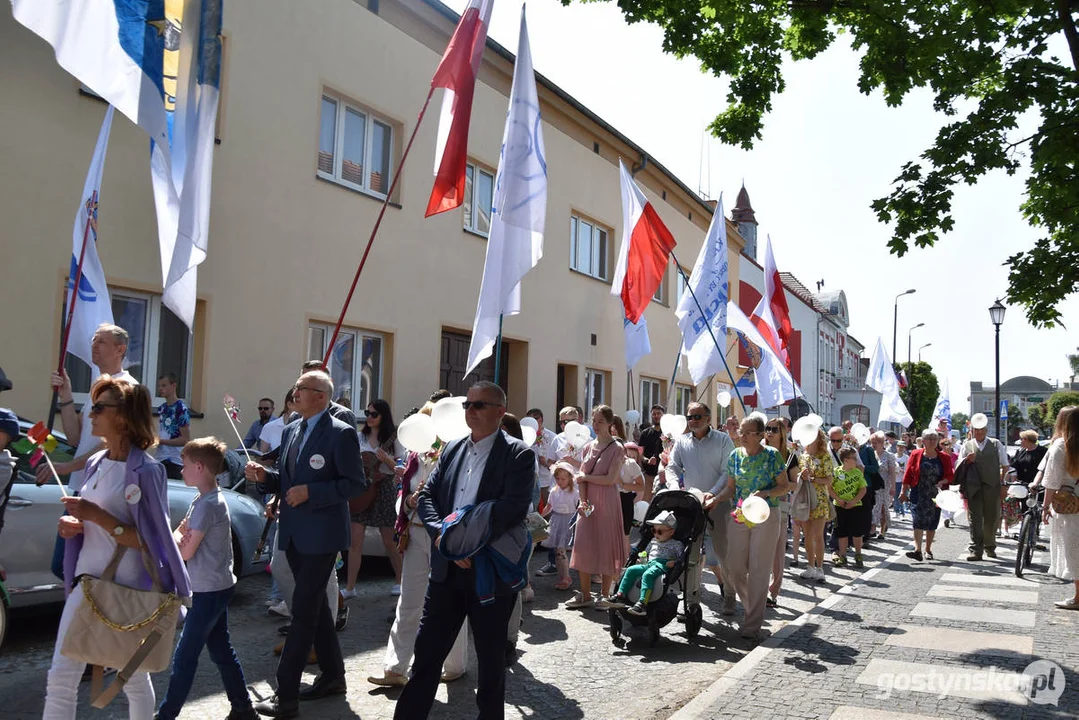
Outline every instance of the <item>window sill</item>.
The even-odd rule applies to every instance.
[[[385,197],[369,191],[361,189],[336,179],[319,174],[315,174],[317,180],[356,194],[371,199],[380,203],[384,202]],[[391,201],[386,204],[390,207],[400,210],[403,207],[398,203]]]
[[[483,233],[479,231],[473,229],[467,228],[462,228],[464,233],[478,237],[484,240],[489,240],[489,233]]]
[[[611,281],[608,279],[606,279],[595,276],[572,267],[568,267],[572,274],[573,273],[585,278],[587,278],[604,284],[610,287]]]

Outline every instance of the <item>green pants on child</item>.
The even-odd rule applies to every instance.
[[[656,559],[643,564],[633,565],[626,569],[619,584],[618,593],[625,594],[630,590],[639,578],[641,585],[641,601],[647,603],[657,579],[664,575],[668,559]]]

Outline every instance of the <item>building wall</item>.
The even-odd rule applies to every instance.
[[[250,423],[259,396],[282,397],[308,354],[308,323],[335,321],[379,207],[377,199],[316,177],[321,97],[327,91],[357,103],[394,123],[395,165],[454,23],[421,0],[383,0],[378,16],[352,0],[331,0],[302,7],[284,0],[231,0],[224,17],[225,57],[208,260],[199,269],[199,301],[189,404],[207,418],[195,423],[194,433],[230,433],[216,402],[227,392],[238,398]],[[49,370],[58,352],[64,279],[68,269],[73,217],[104,109],[102,102],[79,92],[78,82],[57,66],[51,47],[0,12],[0,128],[0,213],[5,218],[0,283],[21,311],[4,313],[0,329],[6,340],[0,362],[17,387],[3,399],[25,416],[44,416]],[[570,212],[578,212],[610,228],[610,266],[622,233],[617,158],[640,164],[637,150],[545,86],[540,90],[549,178],[544,260],[522,282],[522,315],[506,319],[504,332],[509,345],[510,410],[519,413],[534,405],[554,414],[559,363],[567,365],[567,400],[583,404],[585,368],[606,372],[608,400],[619,412],[627,407],[621,307],[609,285],[568,269]],[[485,253],[485,238],[463,230],[461,209],[426,220],[439,97],[418,135],[344,324],[383,335],[381,393],[397,411],[421,404],[439,384],[442,331],[471,331]],[[160,294],[161,273],[145,135],[118,114],[110,142],[99,212],[99,252],[111,287]],[[471,158],[492,171],[497,165],[513,64],[488,48],[476,92],[469,145]],[[635,177],[676,238],[681,259],[695,258],[709,221],[707,209],[652,163]],[[653,354],[640,361],[636,374],[661,379],[666,392],[680,339],[671,306],[654,302],[647,312]],[[741,240],[730,225],[732,287],[736,287]]]

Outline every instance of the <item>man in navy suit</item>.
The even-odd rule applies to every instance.
[[[269,492],[278,493],[284,501],[280,507],[278,536],[296,583],[291,605],[292,623],[283,648],[277,671],[277,691],[273,698],[256,704],[258,713],[272,717],[289,718],[298,716],[299,700],[312,700],[346,691],[342,653],[334,629],[335,612],[327,603],[325,589],[339,552],[350,546],[349,498],[360,494],[365,486],[356,429],[331,416],[327,411],[333,392],[333,383],[325,372],[313,371],[302,374],[294,387],[294,404],[301,418],[288,424],[283,431],[278,471],[250,462],[245,469],[249,482],[263,483]],[[312,644],[318,658],[320,674],[311,687],[300,692],[300,679]]]
[[[411,677],[403,690],[395,709],[394,720],[415,720],[428,717],[436,693],[442,667],[466,616],[472,629],[479,665],[477,703],[481,720],[504,718],[505,674],[505,650],[508,626],[517,593],[498,580],[493,604],[481,606],[476,591],[476,575],[469,560],[449,562],[438,552],[443,519],[459,509],[492,500],[496,503],[491,514],[491,541],[522,522],[527,514],[535,480],[535,453],[522,442],[508,437],[499,429],[507,401],[503,390],[492,382],[479,382],[470,388],[464,403],[471,436],[449,444],[443,451],[437,466],[419,495],[418,512],[433,542],[430,582],[416,645]]]

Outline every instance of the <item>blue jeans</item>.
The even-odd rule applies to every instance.
[[[252,707],[242,668],[231,645],[228,627],[228,604],[234,592],[234,587],[219,591],[193,594],[192,605],[188,613],[174,655],[169,685],[157,715],[161,720],[174,720],[178,715],[191,689],[200,654],[205,646],[212,661],[217,665],[233,710],[241,711]]]

